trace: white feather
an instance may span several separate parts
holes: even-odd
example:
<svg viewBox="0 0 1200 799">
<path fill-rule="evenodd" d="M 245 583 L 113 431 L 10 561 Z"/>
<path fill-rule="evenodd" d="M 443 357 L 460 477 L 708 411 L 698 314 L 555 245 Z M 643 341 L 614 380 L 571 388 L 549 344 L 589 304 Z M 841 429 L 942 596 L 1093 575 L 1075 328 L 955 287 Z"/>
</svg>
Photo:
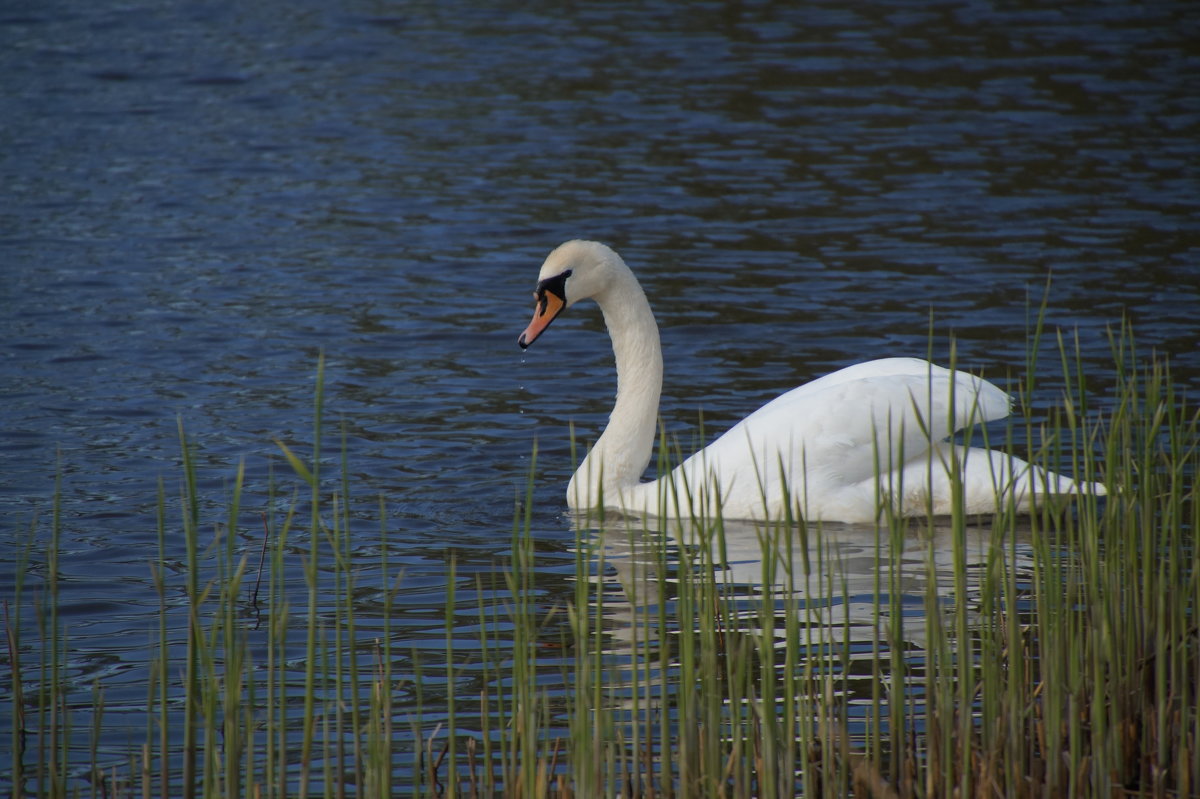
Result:
<svg viewBox="0 0 1200 799">
<path fill-rule="evenodd" d="M 1102 484 L 1079 484 L 1001 452 L 946 443 L 958 430 L 1004 418 L 1010 413 L 1011 398 L 994 384 L 914 358 L 890 358 L 855 364 L 787 392 L 751 414 L 665 477 L 652 482 L 640 482 L 654 445 L 662 376 L 662 357 L 657 327 L 641 286 L 620 257 L 609 248 L 596 242 L 571 241 L 553 251 L 541 269 L 540 280 L 570 273 L 565 282 L 566 305 L 593 297 L 600 305 L 612 340 L 618 375 L 618 394 L 607 428 L 579 466 L 568 488 L 568 504 L 577 510 L 602 505 L 628 512 L 673 516 L 711 515 L 719 511 L 725 518 L 781 518 L 787 513 L 807 518 L 853 522 L 874 521 L 885 504 L 906 515 L 950 513 L 957 479 L 967 513 L 991 513 L 1010 506 L 1027 511 L 1041 494 L 1106 493 Z"/>
</svg>

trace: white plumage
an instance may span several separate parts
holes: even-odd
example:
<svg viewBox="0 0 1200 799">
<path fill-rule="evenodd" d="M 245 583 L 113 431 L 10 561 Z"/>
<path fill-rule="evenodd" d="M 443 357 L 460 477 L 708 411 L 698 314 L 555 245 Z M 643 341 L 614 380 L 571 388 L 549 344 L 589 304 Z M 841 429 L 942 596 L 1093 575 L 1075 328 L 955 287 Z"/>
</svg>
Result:
<svg viewBox="0 0 1200 799">
<path fill-rule="evenodd" d="M 793 389 L 754 412 L 660 480 L 640 482 L 653 450 L 662 380 L 662 358 L 658 330 L 644 292 L 623 260 L 605 244 L 572 240 L 552 251 L 540 270 L 535 317 L 518 341 L 525 348 L 538 337 L 561 310 L 585 298 L 598 301 L 612 340 L 618 375 L 617 398 L 607 426 L 576 472 L 568 488 L 568 504 L 575 510 L 604 506 L 628 512 L 677 517 L 720 514 L 729 519 L 782 519 L 787 512 L 807 518 L 867 523 L 877 518 L 883 502 L 905 515 L 946 514 L 952 510 L 954 473 L 960 474 L 964 510 L 970 514 L 991 513 L 1012 506 L 1025 512 L 1044 494 L 1106 493 L 1101 483 L 1079 484 L 1005 453 L 946 442 L 957 430 L 1007 417 L 1011 400 L 1005 392 L 984 380 L 913 358 L 889 358 L 857 364 Z"/>
</svg>

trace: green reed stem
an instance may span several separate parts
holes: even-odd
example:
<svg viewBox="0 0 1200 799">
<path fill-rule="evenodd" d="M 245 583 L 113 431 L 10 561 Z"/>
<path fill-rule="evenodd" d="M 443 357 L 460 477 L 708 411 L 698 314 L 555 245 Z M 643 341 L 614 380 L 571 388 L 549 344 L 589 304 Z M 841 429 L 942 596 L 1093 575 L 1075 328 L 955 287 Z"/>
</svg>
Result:
<svg viewBox="0 0 1200 799">
<path fill-rule="evenodd" d="M 757 527 L 761 570 L 757 594 L 730 575 L 731 524 L 720 516 L 639 525 L 603 515 L 576 528 L 574 583 L 560 637 L 571 649 L 570 695 L 555 705 L 538 680 L 547 673 L 539 642 L 562 622 L 543 607 L 533 509 L 536 450 L 514 521 L 505 608 L 484 601 L 487 580 L 477 576 L 480 731 L 470 731 L 474 710 L 455 696 L 466 672 L 458 634 L 457 561 L 452 559 L 444 615 L 444 664 L 422 666 L 419 645 L 412 645 L 412 670 L 397 681 L 392 619 L 400 577 L 389 576 L 386 505 L 380 497 L 381 637 L 359 658 L 360 615 L 345 432 L 339 490 L 323 497 L 319 489 L 323 359 L 318 365 L 312 464 L 284 455 L 312 490 L 302 588 L 287 585 L 296 502 L 277 520 L 273 471 L 268 490 L 265 617 L 240 599 L 248 577 L 237 534 L 245 473 L 239 464 L 212 546 L 201 546 L 195 448 L 180 423 L 186 648 L 174 653 L 165 489 L 158 481 L 156 561 L 149 571 L 158 603 L 142 747 L 121 766 L 103 763 L 110 727 L 123 712 L 101 681 L 76 680 L 73 634 L 60 614 L 61 483 L 57 482 L 43 589 L 31 607 L 37 619 L 22 641 L 24 564 L 5 620 L 13 694 L 13 795 L 205 796 L 384 795 L 399 792 L 397 752 L 417 743 L 413 796 L 778 796 L 855 796 L 1194 794 L 1200 784 L 1199 501 L 1200 418 L 1163 363 L 1139 359 L 1127 327 L 1111 333 L 1116 382 L 1098 424 L 1079 337 L 1043 333 L 1044 300 L 1030 338 L 1021 406 L 999 445 L 1086 481 L 1102 476 L 1110 492 L 1019 516 L 1011 502 L 986 523 L 965 516 L 959 481 L 949 519 L 899 519 L 885 504 L 865 556 L 874 558 L 874 575 L 856 584 L 837 542 L 837 527 L 788 518 Z M 1054 339 L 1059 371 L 1037 381 L 1062 392 L 1049 414 L 1033 411 L 1039 347 Z M 304 637 L 299 654 L 288 649 L 289 598 L 303 590 Z M 394 730 L 394 693 L 401 684 L 416 694 L 409 730 Z M 560 751 L 553 741 L 552 708 L 561 706 L 571 737 Z M 659 468 L 670 468 L 672 447 L 661 433 Z M 850 608 L 874 600 L 874 616 L 865 621 Z M 304 676 L 289 680 L 289 668 L 302 657 Z M 421 684 L 444 680 L 446 698 Z M 987 429 L 964 434 L 990 446 Z M 877 452 L 881 467 L 904 453 Z M 33 558 L 34 529 L 19 565 Z M 264 638 L 252 627 L 255 615 L 267 626 Z M 924 623 L 904 617 L 924 608 Z"/>
<path fill-rule="evenodd" d="M 196 490 L 195 466 L 190 445 L 185 434 L 182 419 L 178 423 L 182 463 L 184 471 L 183 504 L 183 529 L 186 552 L 186 591 L 188 602 L 188 629 L 183 692 L 184 698 L 182 789 L 184 799 L 194 799 L 197 778 L 197 719 L 200 699 L 199 676 L 199 660 L 203 645 L 198 613 L 200 599 L 199 580 L 198 533 L 200 516 L 199 501 Z"/>
<path fill-rule="evenodd" d="M 314 395 L 313 452 L 310 470 L 311 511 L 310 520 L 309 553 L 305 561 L 305 577 L 308 588 L 308 599 L 306 615 L 306 647 L 304 673 L 304 716 L 302 722 L 303 731 L 301 744 L 299 797 L 303 799 L 307 796 L 316 728 L 315 698 L 317 655 L 319 590 L 318 560 L 321 548 L 320 491 L 320 476 L 324 383 L 324 351 L 319 354 Z"/>
</svg>

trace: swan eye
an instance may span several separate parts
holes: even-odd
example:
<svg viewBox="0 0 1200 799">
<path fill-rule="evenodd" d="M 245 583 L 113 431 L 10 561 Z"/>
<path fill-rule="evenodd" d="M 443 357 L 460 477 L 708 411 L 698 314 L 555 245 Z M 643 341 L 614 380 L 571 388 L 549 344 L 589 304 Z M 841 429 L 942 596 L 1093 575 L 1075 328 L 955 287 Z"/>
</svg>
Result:
<svg viewBox="0 0 1200 799">
<path fill-rule="evenodd" d="M 538 283 L 534 295 L 541 312 L 545 312 L 547 292 L 554 294 L 557 298 L 565 303 L 565 282 L 573 274 L 573 270 L 568 269 L 559 274 L 543 280 Z"/>
</svg>

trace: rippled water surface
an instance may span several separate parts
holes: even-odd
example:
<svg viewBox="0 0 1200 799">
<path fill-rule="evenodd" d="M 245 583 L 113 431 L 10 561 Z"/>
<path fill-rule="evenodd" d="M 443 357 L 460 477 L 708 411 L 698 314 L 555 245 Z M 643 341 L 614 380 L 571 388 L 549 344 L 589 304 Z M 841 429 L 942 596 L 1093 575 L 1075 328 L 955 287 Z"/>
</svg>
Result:
<svg viewBox="0 0 1200 799">
<path fill-rule="evenodd" d="M 376 3 L 256 2 L 87 4 L 15 0 L 0 9 L 0 296 L 3 546 L 0 586 L 11 597 L 17 549 L 48 536 L 51 497 L 60 485 L 63 617 L 87 643 L 76 667 L 138 698 L 158 601 L 150 585 L 159 479 L 178 518 L 180 422 L 196 445 L 202 502 L 219 512 L 240 460 L 247 470 L 242 536 L 254 547 L 271 483 L 290 485 L 274 438 L 309 454 L 316 358 L 325 353 L 326 461 L 335 468 L 344 449 L 356 498 L 357 549 L 378 548 L 382 496 L 389 552 L 406 577 L 400 594 L 411 644 L 441 633 L 447 568 L 490 575 L 505 561 L 514 505 L 538 441 L 534 511 L 539 593 L 549 605 L 569 592 L 574 534 L 562 516 L 570 462 L 568 422 L 586 439 L 599 432 L 614 393 L 611 353 L 595 308 L 575 308 L 525 355 L 514 344 L 532 309 L 530 294 L 544 254 L 568 237 L 598 238 L 616 246 L 642 280 L 660 321 L 666 362 L 663 418 L 686 443 L 699 409 L 718 431 L 785 389 L 860 359 L 928 352 L 945 362 L 954 333 L 959 363 L 1006 384 L 1025 368 L 1029 316 L 1049 284 L 1046 323 L 1076 337 L 1100 411 L 1113 378 L 1106 331 L 1131 319 L 1141 347 L 1171 356 L 1179 387 L 1200 390 L 1200 14 L 1192 2 L 1025 4 L 890 2 L 856 10 L 834 3 Z M 1053 405 L 1060 371 L 1048 345 L 1036 402 Z M 181 543 L 168 538 L 168 561 L 182 559 Z"/>
</svg>

